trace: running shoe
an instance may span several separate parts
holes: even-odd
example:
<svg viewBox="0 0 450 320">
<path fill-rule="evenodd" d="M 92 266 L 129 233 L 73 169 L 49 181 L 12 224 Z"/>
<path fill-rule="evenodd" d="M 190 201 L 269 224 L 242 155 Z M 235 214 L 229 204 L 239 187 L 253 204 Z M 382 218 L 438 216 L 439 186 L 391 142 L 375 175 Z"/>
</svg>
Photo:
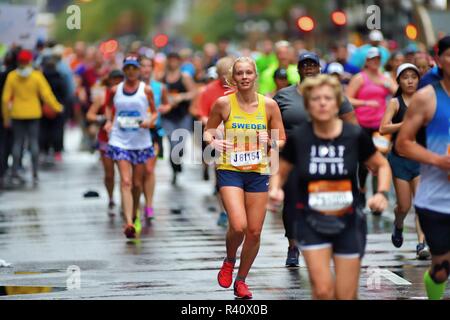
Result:
<svg viewBox="0 0 450 320">
<path fill-rule="evenodd" d="M 136 238 L 136 230 L 134 226 L 132 225 L 127 225 L 125 228 L 124 232 L 125 236 L 129 239 L 132 239 Z"/>
<path fill-rule="evenodd" d="M 153 219 L 154 217 L 154 211 L 153 207 L 146 207 L 144 208 L 145 216 L 148 219 Z"/>
<path fill-rule="evenodd" d="M 234 268 L 234 264 L 226 261 L 224 261 L 222 266 L 218 274 L 218 282 L 220 286 L 224 288 L 228 288 L 231 286 L 232 282 L 232 276 Z"/>
<path fill-rule="evenodd" d="M 248 286 L 244 281 L 238 280 L 240 281 L 236 281 L 234 285 L 234 295 L 239 298 L 242 299 L 252 299 L 252 293 L 249 291 Z"/>
<path fill-rule="evenodd" d="M 430 251 L 428 247 L 425 243 L 419 243 L 416 247 L 416 256 L 418 260 L 427 260 L 431 255 Z"/>
<path fill-rule="evenodd" d="M 288 250 L 286 262 L 286 267 L 298 267 L 299 265 L 299 249 L 296 247 L 292 247 L 294 248 L 289 247 Z"/>
<path fill-rule="evenodd" d="M 108 205 L 108 215 L 111 216 L 115 216 L 115 208 L 116 206 L 114 202 L 112 201 L 110 201 Z"/>
<path fill-rule="evenodd" d="M 62 162 L 62 153 L 60 152 L 55 152 L 54 154 L 54 158 L 55 162 L 60 163 Z"/>
<path fill-rule="evenodd" d="M 227 227 L 228 221 L 227 213 L 225 212 L 221 212 L 217 221 L 217 225 L 225 228 Z"/>
<path fill-rule="evenodd" d="M 142 230 L 142 226 L 141 222 L 140 217 L 138 214 L 134 220 L 134 225 L 136 233 L 136 234 L 140 234 Z"/>
<path fill-rule="evenodd" d="M 391 233 L 391 240 L 393 244 L 396 248 L 400 248 L 402 246 L 403 242 L 403 227 L 402 229 L 398 229 L 394 224 L 392 235 Z"/>
</svg>

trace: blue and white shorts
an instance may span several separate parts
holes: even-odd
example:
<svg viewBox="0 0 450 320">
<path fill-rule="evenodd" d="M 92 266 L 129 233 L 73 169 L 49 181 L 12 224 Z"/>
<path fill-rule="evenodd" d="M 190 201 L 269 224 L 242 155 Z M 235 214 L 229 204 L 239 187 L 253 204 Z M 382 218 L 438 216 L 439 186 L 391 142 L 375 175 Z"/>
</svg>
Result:
<svg viewBox="0 0 450 320">
<path fill-rule="evenodd" d="M 146 163 L 147 160 L 155 156 L 153 147 L 148 148 L 139 150 L 128 150 L 117 147 L 110 145 L 109 144 L 105 155 L 115 161 L 119 161 L 122 160 L 130 162 L 134 165 Z"/>
</svg>

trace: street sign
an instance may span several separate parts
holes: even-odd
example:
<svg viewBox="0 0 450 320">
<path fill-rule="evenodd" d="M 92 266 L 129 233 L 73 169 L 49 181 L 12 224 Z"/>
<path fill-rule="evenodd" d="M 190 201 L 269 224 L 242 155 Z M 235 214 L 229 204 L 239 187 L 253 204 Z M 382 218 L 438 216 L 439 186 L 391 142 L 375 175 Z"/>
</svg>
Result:
<svg viewBox="0 0 450 320">
<path fill-rule="evenodd" d="M 0 34 L 0 42 L 8 46 L 14 43 L 28 49 L 34 48 L 38 35 L 36 24 L 38 10 L 36 6 L 28 5 L 20 5 L 0 4 L 0 30 L 2 30 Z"/>
</svg>

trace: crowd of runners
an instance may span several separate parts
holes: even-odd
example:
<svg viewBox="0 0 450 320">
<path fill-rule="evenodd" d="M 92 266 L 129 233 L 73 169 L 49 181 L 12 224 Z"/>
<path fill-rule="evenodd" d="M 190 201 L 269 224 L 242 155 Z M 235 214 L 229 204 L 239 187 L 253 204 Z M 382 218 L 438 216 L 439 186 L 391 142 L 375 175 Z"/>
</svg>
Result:
<svg viewBox="0 0 450 320">
<path fill-rule="evenodd" d="M 379 30 L 368 33 L 367 44 L 357 47 L 337 41 L 324 56 L 300 41 L 262 41 L 258 50 L 235 49 L 227 38 L 217 44 L 207 43 L 199 53 L 187 48 L 156 52 L 138 41 L 126 49 L 108 52 L 81 42 L 70 48 L 51 42 L 39 42 L 33 51 L 14 46 L 4 56 L 0 79 L 1 104 L 0 149 L 0 190 L 20 188 L 28 181 L 23 159 L 30 154 L 32 184 L 39 185 L 39 166 L 64 161 L 64 127 L 80 126 L 83 136 L 80 148 L 88 152 L 98 151 L 104 172 L 104 183 L 108 196 L 107 211 L 111 216 L 120 208 L 124 223 L 124 236 L 131 239 L 139 237 L 142 221 L 151 221 L 158 213 L 152 204 L 157 184 L 157 159 L 171 162 L 173 187 L 182 177 L 186 143 L 182 132 L 193 132 L 195 120 L 203 127 L 203 138 L 198 146 L 203 152 L 203 164 L 198 168 L 204 180 L 212 180 L 221 210 L 216 224 L 226 228 L 226 255 L 217 277 L 219 285 L 224 288 L 233 287 L 236 298 L 253 298 L 246 279 L 257 256 L 266 212 L 278 212 L 282 215 L 287 243 L 286 267 L 298 267 L 301 252 L 309 273 L 313 299 L 357 299 L 361 262 L 365 252 L 367 230 L 366 214 L 381 215 L 388 209 L 391 186 L 396 190 L 395 219 L 391 237 L 392 244 L 398 249 L 403 245 L 404 219 L 411 210 L 416 213 L 417 259 L 430 259 L 432 265 L 423 277 L 429 299 L 442 299 L 450 271 L 450 36 L 442 37 L 431 52 L 419 46 L 409 46 L 402 51 L 394 41 L 386 41 Z M 119 175 L 120 205 L 115 202 L 115 174 Z M 368 194 L 367 182 L 369 174 L 372 178 L 372 194 Z M 235 279 L 233 275 L 237 259 L 239 265 Z"/>
</svg>

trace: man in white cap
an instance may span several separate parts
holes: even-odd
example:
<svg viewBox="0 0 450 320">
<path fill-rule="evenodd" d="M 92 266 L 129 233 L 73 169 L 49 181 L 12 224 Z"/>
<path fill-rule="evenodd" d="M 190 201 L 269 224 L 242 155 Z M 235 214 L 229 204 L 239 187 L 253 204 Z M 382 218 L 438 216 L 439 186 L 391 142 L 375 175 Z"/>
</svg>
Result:
<svg viewBox="0 0 450 320">
<path fill-rule="evenodd" d="M 327 74 L 337 77 L 337 78 L 344 86 L 344 75 L 345 73 L 344 68 L 340 63 L 336 62 L 331 62 L 327 67 Z"/>
<path fill-rule="evenodd" d="M 349 62 L 354 65 L 361 69 L 364 67 L 365 62 L 368 50 L 372 47 L 376 47 L 380 50 L 381 56 L 381 66 L 384 67 L 390 57 L 390 53 L 388 49 L 381 45 L 381 43 L 384 39 L 382 32 L 379 30 L 373 30 L 369 33 L 368 40 L 369 40 L 367 44 L 362 46 L 356 50 L 351 57 Z"/>
</svg>

